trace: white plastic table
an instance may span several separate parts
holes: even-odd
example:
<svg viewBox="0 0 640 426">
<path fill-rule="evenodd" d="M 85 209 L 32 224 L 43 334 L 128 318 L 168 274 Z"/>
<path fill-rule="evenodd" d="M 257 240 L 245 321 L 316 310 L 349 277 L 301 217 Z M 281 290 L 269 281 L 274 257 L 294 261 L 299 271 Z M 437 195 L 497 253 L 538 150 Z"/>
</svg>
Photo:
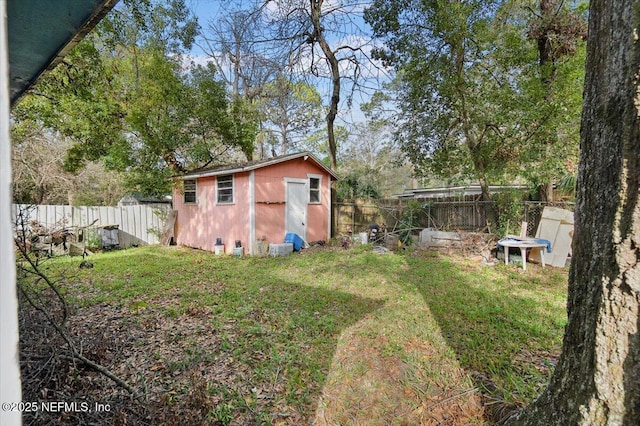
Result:
<svg viewBox="0 0 640 426">
<path fill-rule="evenodd" d="M 527 256 L 527 250 L 536 248 L 540 248 L 540 257 L 542 266 L 544 269 L 545 265 L 544 252 L 547 247 L 547 243 L 540 243 L 533 241 L 524 241 L 509 240 L 498 243 L 506 249 L 504 250 L 505 256 L 505 264 L 508 264 L 509 251 L 509 247 L 515 247 L 520 248 L 521 253 L 522 257 L 522 267 L 526 272 Z"/>
</svg>

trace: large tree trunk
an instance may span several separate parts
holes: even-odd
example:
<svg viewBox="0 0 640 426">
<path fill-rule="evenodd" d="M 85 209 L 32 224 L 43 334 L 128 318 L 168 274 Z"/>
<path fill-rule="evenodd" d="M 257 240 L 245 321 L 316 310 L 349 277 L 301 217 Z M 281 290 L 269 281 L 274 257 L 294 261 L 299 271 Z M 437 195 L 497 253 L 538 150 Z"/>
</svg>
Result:
<svg viewBox="0 0 640 426">
<path fill-rule="evenodd" d="M 640 320 L 639 313 L 640 291 L 640 63 L 640 0 L 592 0 L 590 7 L 588 51 L 581 135 L 581 155 L 579 167 L 573 257 L 569 278 L 568 319 L 561 356 L 548 388 L 535 402 L 507 422 L 512 425 L 637 425 L 640 418 Z"/>
</svg>

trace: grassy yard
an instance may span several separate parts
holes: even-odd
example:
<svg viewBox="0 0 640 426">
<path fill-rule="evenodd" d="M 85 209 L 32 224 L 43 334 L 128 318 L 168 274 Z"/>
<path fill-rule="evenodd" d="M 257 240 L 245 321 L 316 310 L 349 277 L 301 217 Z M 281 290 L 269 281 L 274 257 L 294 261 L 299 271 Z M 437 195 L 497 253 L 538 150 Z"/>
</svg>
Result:
<svg viewBox="0 0 640 426">
<path fill-rule="evenodd" d="M 567 270 L 532 266 L 525 272 L 514 266 L 485 267 L 461 256 L 447 256 L 426 252 L 377 255 L 366 246 L 348 250 L 325 249 L 282 258 L 231 258 L 183 248 L 152 247 L 92 255 L 93 269 L 79 270 L 75 259 L 56 259 L 45 264 L 54 275 L 64 271 L 69 278 L 63 288 L 75 309 L 71 322 L 86 351 L 145 393 L 147 403 L 139 416 L 148 424 L 221 424 L 414 425 L 445 424 L 481 424 L 531 400 L 546 383 L 559 351 L 564 328 Z M 113 414 L 115 423 L 127 424 L 126 415 Z M 100 390 L 111 386 L 102 380 Z"/>
</svg>

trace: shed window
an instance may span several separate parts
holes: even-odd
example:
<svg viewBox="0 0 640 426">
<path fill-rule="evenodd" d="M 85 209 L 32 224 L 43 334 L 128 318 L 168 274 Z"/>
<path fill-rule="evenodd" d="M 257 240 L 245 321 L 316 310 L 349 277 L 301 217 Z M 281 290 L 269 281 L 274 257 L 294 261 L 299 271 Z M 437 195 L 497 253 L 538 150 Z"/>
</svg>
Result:
<svg viewBox="0 0 640 426">
<path fill-rule="evenodd" d="M 318 177 L 309 177 L 309 202 L 312 203 L 316 203 L 316 204 L 321 202 L 321 193 L 320 195 L 321 187 L 321 183 L 320 185 L 321 179 Z"/>
<path fill-rule="evenodd" d="M 230 204 L 234 202 L 234 188 L 233 175 L 226 175 L 217 177 L 217 204 Z"/>
<path fill-rule="evenodd" d="M 191 179 L 189 180 L 184 180 L 183 182 L 184 204 L 193 204 L 197 202 L 197 184 L 195 179 Z"/>
</svg>

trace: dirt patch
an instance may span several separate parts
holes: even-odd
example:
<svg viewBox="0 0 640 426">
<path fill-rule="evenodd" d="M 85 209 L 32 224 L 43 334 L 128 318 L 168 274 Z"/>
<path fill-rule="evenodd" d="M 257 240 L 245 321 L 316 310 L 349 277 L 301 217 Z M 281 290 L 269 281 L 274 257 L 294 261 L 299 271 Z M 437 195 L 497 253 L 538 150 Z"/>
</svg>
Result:
<svg viewBox="0 0 640 426">
<path fill-rule="evenodd" d="M 319 426 L 342 425 L 421 425 L 464 425 L 483 424 L 483 411 L 477 389 L 467 387 L 462 370 L 447 373 L 457 375 L 458 379 L 447 383 L 436 381 L 423 381 L 419 366 L 403 359 L 397 354 L 389 353 L 388 342 L 384 339 L 370 340 L 355 327 L 343 336 L 336 350 L 329 375 L 321 396 L 314 424 Z M 405 347 L 416 357 L 436 358 L 437 349 L 424 342 L 412 340 Z M 449 370 L 451 366 L 441 365 L 443 369 Z"/>
<path fill-rule="evenodd" d="M 24 425 L 72 425 L 95 424 L 132 425 L 224 424 L 237 425 L 262 423 L 255 413 L 267 413 L 270 423 L 281 425 L 331 425 L 338 424 L 361 425 L 456 425 L 481 424 L 483 413 L 476 390 L 463 387 L 463 371 L 457 372 L 460 382 L 420 383 L 415 380 L 416 366 L 403 360 L 389 348 L 390 342 L 383 337 L 373 341 L 354 328 L 344 335 L 334 356 L 332 367 L 322 392 L 314 420 L 287 403 L 283 374 L 276 374 L 267 381 L 256 381 L 250 363 L 239 361 L 225 346 L 232 346 L 239 337 L 232 321 L 213 329 L 210 309 L 195 306 L 181 310 L 184 314 L 168 318 L 163 312 L 179 303 L 175 295 L 123 306 L 100 304 L 78 310 L 71 316 L 69 325 L 77 345 L 85 356 L 108 367 L 117 375 L 142 392 L 142 401 L 137 400 L 105 377 L 66 358 L 54 344 L 62 344 L 39 313 L 29 309 L 21 310 L 21 345 L 24 401 L 43 401 L 86 402 L 93 411 L 37 412 L 24 414 Z M 420 356 L 436 358 L 437 350 L 424 341 L 407 341 L 405 349 Z M 228 406 L 228 395 L 241 395 L 247 406 L 242 410 Z M 255 352 L 249 358 L 258 361 L 267 354 Z M 95 411 L 96 406 L 108 407 L 108 411 Z"/>
<path fill-rule="evenodd" d="M 218 329 L 213 328 L 209 309 L 196 306 L 186 307 L 183 314 L 176 317 L 166 317 L 164 308 L 178 305 L 178 299 L 172 296 L 124 306 L 100 304 L 78 310 L 70 317 L 69 328 L 77 346 L 87 358 L 100 363 L 141 392 L 141 399 L 137 400 L 104 376 L 70 360 L 60 348 L 63 344 L 40 313 L 30 308 L 22 309 L 20 315 L 21 365 L 23 380 L 23 401 L 75 403 L 79 408 L 57 412 L 40 411 L 23 414 L 24 425 L 73 425 L 96 424 L 131 425 L 221 425 L 260 424 L 254 413 L 273 413 L 274 424 L 303 424 L 307 422 L 295 408 L 287 405 L 283 397 L 284 387 L 282 375 L 263 382 L 257 381 L 247 360 L 257 360 L 267 355 L 257 352 L 244 357 L 241 363 L 230 349 L 237 337 L 234 322 L 225 323 Z M 247 407 L 229 407 L 228 401 L 240 394 Z M 89 410 L 82 410 L 81 403 L 88 403 Z M 108 409 L 99 411 L 96 406 Z"/>
</svg>

